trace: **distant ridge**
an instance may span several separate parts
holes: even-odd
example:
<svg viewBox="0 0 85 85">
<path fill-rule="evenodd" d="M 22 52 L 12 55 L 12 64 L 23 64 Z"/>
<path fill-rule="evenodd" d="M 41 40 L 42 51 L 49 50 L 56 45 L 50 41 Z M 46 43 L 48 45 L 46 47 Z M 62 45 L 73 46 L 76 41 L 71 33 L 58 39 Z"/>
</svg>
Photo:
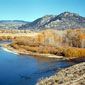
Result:
<svg viewBox="0 0 85 85">
<path fill-rule="evenodd" d="M 23 25 L 25 25 L 26 23 L 30 23 L 25 21 L 19 20 L 0 20 L 0 29 L 17 29 Z"/>
<path fill-rule="evenodd" d="M 43 17 L 39 18 L 34 21 L 30 23 L 28 23 L 24 25 L 23 24 L 20 28 L 19 26 L 19 29 L 26 29 L 37 30 L 41 30 L 50 28 L 55 29 L 66 29 L 73 28 L 71 29 L 80 28 L 85 28 L 85 17 L 80 16 L 79 14 L 67 12 L 64 12 L 58 15 L 47 15 Z"/>
</svg>

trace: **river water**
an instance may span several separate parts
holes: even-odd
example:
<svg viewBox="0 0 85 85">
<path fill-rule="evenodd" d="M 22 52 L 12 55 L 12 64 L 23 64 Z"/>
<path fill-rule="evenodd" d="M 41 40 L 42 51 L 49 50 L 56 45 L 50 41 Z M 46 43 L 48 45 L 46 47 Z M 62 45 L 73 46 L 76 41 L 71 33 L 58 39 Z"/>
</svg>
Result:
<svg viewBox="0 0 85 85">
<path fill-rule="evenodd" d="M 48 77 L 54 74 L 61 69 L 64 68 L 68 67 L 74 64 L 73 62 L 63 61 L 59 61 L 55 59 L 43 58 L 36 57 L 25 55 L 21 55 L 15 54 L 11 52 L 4 50 L 3 47 L 0 47 L 0 85 L 35 85 L 38 80 L 45 77 Z M 5 42 L 0 42 L 3 43 L 7 43 Z"/>
</svg>

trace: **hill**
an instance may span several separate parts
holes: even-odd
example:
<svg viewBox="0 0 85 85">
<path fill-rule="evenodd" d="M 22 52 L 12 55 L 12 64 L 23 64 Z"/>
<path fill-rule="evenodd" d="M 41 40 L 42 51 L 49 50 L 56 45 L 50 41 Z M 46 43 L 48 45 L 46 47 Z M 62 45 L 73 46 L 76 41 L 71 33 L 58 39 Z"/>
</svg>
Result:
<svg viewBox="0 0 85 85">
<path fill-rule="evenodd" d="M 50 28 L 55 29 L 64 29 L 73 28 L 71 29 L 80 28 L 85 28 L 85 17 L 83 17 L 75 13 L 65 12 L 62 13 L 58 15 L 47 15 L 43 17 L 39 18 L 34 21 L 30 23 L 28 23 L 18 28 L 21 29 L 28 29 L 37 30 L 41 30 Z"/>
<path fill-rule="evenodd" d="M 28 24 L 28 22 L 20 20 L 1 20 L 0 23 L 0 29 L 18 29 L 18 27 L 19 27 L 26 24 L 27 22 Z"/>
</svg>

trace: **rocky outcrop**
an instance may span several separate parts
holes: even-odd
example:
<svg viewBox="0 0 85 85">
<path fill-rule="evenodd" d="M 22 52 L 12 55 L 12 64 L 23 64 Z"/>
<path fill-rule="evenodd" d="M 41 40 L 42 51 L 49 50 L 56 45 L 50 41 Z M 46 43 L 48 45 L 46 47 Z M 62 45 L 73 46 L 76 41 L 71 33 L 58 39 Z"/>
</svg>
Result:
<svg viewBox="0 0 85 85">
<path fill-rule="evenodd" d="M 48 78 L 46 78 L 42 80 L 41 80 L 35 85 L 85 85 L 85 62 L 78 64 L 64 69 L 60 71 L 56 74 L 55 75 Z"/>
</svg>

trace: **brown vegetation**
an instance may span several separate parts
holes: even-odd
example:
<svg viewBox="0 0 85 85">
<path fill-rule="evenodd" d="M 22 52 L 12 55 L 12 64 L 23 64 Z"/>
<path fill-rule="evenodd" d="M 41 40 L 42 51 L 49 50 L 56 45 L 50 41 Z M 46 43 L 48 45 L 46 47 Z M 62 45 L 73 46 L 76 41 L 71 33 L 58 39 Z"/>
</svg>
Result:
<svg viewBox="0 0 85 85">
<path fill-rule="evenodd" d="M 27 51 L 35 52 L 40 53 L 53 54 L 61 56 L 63 56 L 71 58 L 85 57 L 85 47 L 84 49 L 85 45 L 85 31 L 84 29 L 70 30 L 72 29 L 66 30 L 61 31 L 48 29 L 49 30 L 39 31 L 41 32 L 36 32 L 36 35 L 32 33 L 32 36 L 27 35 L 28 33 L 24 35 L 26 36 L 21 35 L 23 36 L 18 36 L 18 33 L 17 36 L 4 36 L 0 37 L 1 41 L 3 39 L 13 39 L 13 43 L 9 46 L 11 46 L 16 49 L 25 49 Z"/>
<path fill-rule="evenodd" d="M 36 45 L 34 44 L 34 45 L 30 44 L 28 45 L 28 44 L 26 45 L 25 43 L 24 44 L 19 42 L 19 43 L 18 42 L 16 43 L 11 44 L 12 47 L 16 49 L 25 49 L 26 51 L 37 52 L 37 53 L 54 54 L 59 56 L 64 56 L 71 59 L 71 58 L 79 58 L 79 57 L 85 57 L 85 49 L 84 48 L 75 48 L 75 47 L 55 47 L 55 46 L 50 46 L 50 45 L 41 45 L 41 44 L 38 44 Z M 24 45 L 25 44 L 25 45 Z"/>
<path fill-rule="evenodd" d="M 80 63 L 67 68 L 60 70 L 59 72 L 52 76 L 46 78 L 39 81 L 38 82 L 36 85 L 85 85 L 85 62 L 81 63 Z"/>
</svg>

